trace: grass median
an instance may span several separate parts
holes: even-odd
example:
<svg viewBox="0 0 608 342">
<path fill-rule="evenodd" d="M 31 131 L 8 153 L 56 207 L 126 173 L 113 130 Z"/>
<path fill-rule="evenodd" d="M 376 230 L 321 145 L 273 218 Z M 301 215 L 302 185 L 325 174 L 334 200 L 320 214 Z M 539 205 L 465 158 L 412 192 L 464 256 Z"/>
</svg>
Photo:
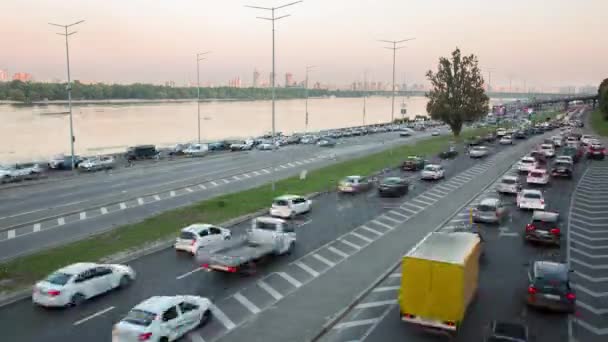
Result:
<svg viewBox="0 0 608 342">
<path fill-rule="evenodd" d="M 591 114 L 590 120 L 590 124 L 595 133 L 599 135 L 604 137 L 608 137 L 608 120 L 606 120 L 603 113 L 598 109 L 595 109 Z"/>
<path fill-rule="evenodd" d="M 274 197 L 281 194 L 289 193 L 302 195 L 333 189 L 341 178 L 354 174 L 368 175 L 389 167 L 397 166 L 406 156 L 415 154 L 430 157 L 445 149 L 454 137 L 450 136 L 441 136 L 422 140 L 412 145 L 402 145 L 389 150 L 342 162 L 308 172 L 306 179 L 302 180 L 298 177 L 292 177 L 276 182 L 276 191 L 272 191 L 268 184 L 240 192 L 223 195 L 181 208 L 168 211 L 134 224 L 127 225 L 75 242 L 25 256 L 0 264 L 0 292 L 15 290 L 29 286 L 49 273 L 61 267 L 75 262 L 100 260 L 104 257 L 176 235 L 180 229 L 192 223 L 203 222 L 215 224 L 268 207 Z M 460 138 L 464 139 L 472 136 L 486 133 L 488 129 L 481 128 L 463 132 Z"/>
</svg>

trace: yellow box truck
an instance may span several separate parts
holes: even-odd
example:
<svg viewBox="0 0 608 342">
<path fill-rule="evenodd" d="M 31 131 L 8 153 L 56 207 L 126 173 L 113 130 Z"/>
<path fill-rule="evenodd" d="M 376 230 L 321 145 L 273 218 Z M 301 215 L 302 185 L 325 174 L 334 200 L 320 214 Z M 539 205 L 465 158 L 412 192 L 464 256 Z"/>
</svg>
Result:
<svg viewBox="0 0 608 342">
<path fill-rule="evenodd" d="M 468 307 L 475 295 L 478 285 L 479 260 L 482 246 L 479 234 L 464 232 L 433 232 L 428 235 L 403 257 L 401 285 L 399 295 L 400 313 L 402 321 L 430 329 L 456 333 L 465 316 Z"/>
</svg>

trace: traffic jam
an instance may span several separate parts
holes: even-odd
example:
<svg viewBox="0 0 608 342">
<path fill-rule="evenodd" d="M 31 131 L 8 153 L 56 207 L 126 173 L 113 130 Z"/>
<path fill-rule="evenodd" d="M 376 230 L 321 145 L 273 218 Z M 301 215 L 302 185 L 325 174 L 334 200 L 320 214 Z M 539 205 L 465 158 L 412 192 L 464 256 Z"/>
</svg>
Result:
<svg viewBox="0 0 608 342">
<path fill-rule="evenodd" d="M 113 341 L 175 341 L 193 331 L 203 340 L 215 340 L 245 320 L 225 303 L 230 300 L 254 316 L 265 307 L 244 294 L 248 288 L 259 287 L 274 302 L 296 290 L 404 221 L 408 215 L 396 209 L 408 202 L 411 214 L 430 206 L 421 194 L 430 189 L 442 188 L 445 193 L 474 179 L 475 174 L 488 171 L 502 152 L 542 133 L 543 139 L 515 164 L 512 171 L 502 177 L 466 210 L 467 220 L 430 234 L 405 256 L 396 276 L 387 278 L 397 281 L 390 305 L 398 307 L 400 322 L 436 332 L 458 334 L 461 341 L 481 340 L 472 330 L 483 331 L 488 341 L 500 341 L 508 331 L 520 331 L 509 341 L 528 341 L 536 326 L 543 327 L 546 309 L 575 314 L 579 294 L 572 282 L 573 272 L 565 257 L 570 194 L 585 168 L 604 159 L 606 149 L 592 136 L 584 135 L 565 123 L 500 130 L 483 137 L 475 137 L 466 142 L 466 148 L 451 146 L 437 156 L 405 156 L 401 167 L 373 175 L 346 175 L 336 183 L 336 191 L 312 198 L 294 194 L 284 194 L 274 199 L 266 213 L 229 228 L 198 222 L 182 229 L 175 240 L 173 258 L 166 252 L 154 254 L 154 258 L 171 258 L 168 263 L 183 271 L 174 281 L 192 277 L 217 287 L 208 297 L 205 290 L 187 294 L 182 287 L 173 285 L 178 294 L 167 294 L 162 282 L 155 288 L 159 293 L 143 299 L 138 268 L 132 265 L 77 263 L 58 270 L 33 286 L 32 301 L 38 306 L 91 310 L 104 307 L 105 293 L 127 291 L 130 302 L 137 297 L 140 302 L 126 308 L 111 306 L 75 322 L 73 326 L 82 326 L 102 315 L 114 322 L 106 328 Z M 519 301 L 526 310 L 515 313 L 523 322 L 504 322 L 497 316 L 489 323 L 496 302 L 520 310 Z M 339 329 L 324 338 L 343 341 L 351 332 Z M 551 315 L 549 320 L 552 324 L 568 317 Z M 381 325 L 397 316 L 391 315 L 375 323 Z M 375 340 L 373 329 L 365 337 Z M 392 339 L 380 335 L 378 340 Z M 562 333 L 556 329 L 547 334 Z M 93 306 L 87 309 L 89 299 Z"/>
</svg>

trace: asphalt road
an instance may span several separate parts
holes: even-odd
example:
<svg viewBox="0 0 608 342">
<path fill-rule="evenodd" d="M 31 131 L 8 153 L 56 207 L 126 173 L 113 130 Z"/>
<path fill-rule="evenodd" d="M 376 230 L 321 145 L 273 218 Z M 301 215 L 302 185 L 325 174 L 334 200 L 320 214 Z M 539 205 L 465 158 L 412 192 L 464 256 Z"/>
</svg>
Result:
<svg viewBox="0 0 608 342">
<path fill-rule="evenodd" d="M 0 188 L 0 260 L 30 253 L 39 249 L 79 239 L 121 225 L 140 221 L 145 218 L 161 212 L 222 194 L 239 191 L 266 183 L 273 179 L 278 179 L 298 174 L 303 170 L 309 170 L 384 149 L 395 144 L 410 143 L 430 134 L 422 133 L 410 138 L 399 138 L 397 132 L 344 139 L 340 145 L 330 149 L 307 145 L 286 146 L 276 152 L 256 151 L 221 155 L 173 164 L 162 163 L 154 167 L 127 169 L 109 173 L 100 172 L 96 174 L 57 182 L 42 183 L 23 187 Z"/>
<path fill-rule="evenodd" d="M 254 316 L 255 308 L 243 305 L 237 293 L 248 299 L 257 308 L 261 310 L 304 289 L 308 283 L 313 283 L 323 274 L 334 274 L 334 267 L 346 262 L 352 264 L 348 257 L 355 256 L 378 239 L 385 238 L 384 233 L 389 232 L 416 213 L 429 206 L 443 194 L 447 195 L 462 188 L 466 184 L 474 181 L 474 176 L 493 171 L 492 167 L 502 158 L 512 154 L 509 148 L 506 153 L 484 161 L 474 161 L 465 156 L 445 162 L 447 180 L 435 183 L 418 181 L 416 173 L 402 173 L 408 177 L 412 177 L 413 187 L 406 197 L 399 199 L 380 199 L 374 191 L 353 196 L 340 196 L 335 193 L 324 194 L 314 199 L 312 213 L 297 219 L 298 229 L 298 239 L 295 253 L 258 266 L 256 275 L 248 276 L 203 272 L 191 257 L 176 253 L 171 248 L 141 258 L 129 263 L 138 272 L 138 278 L 129 289 L 103 296 L 76 308 L 63 310 L 49 310 L 36 307 L 27 299 L 0 308 L 0 330 L 4 339 L 18 341 L 107 341 L 110 337 L 111 328 L 132 306 L 153 295 L 196 294 L 211 298 L 215 302 L 214 318 L 209 324 L 185 339 L 212 341 L 220 338 L 233 328 Z M 234 234 L 241 234 L 250 223 L 246 222 L 232 228 Z M 36 322 L 32 326 L 16 324 L 17 318 L 19 322 Z M 435 216 L 434 220 L 448 216 L 448 211 Z M 260 283 L 266 285 L 275 290 L 271 295 Z M 371 275 L 384 270 L 379 268 L 370 271 Z M 309 301 L 320 305 L 314 297 L 308 297 Z M 425 219 L 421 216 L 420 220 L 426 230 Z M 458 205 L 455 200 L 451 205 Z M 436 190 L 429 194 L 431 188 Z"/>
</svg>

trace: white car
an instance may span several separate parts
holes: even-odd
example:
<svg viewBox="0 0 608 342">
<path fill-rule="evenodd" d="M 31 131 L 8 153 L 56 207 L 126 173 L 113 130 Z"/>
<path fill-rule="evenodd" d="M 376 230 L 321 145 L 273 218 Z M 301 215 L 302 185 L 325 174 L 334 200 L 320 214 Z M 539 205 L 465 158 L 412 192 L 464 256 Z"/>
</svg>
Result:
<svg viewBox="0 0 608 342">
<path fill-rule="evenodd" d="M 498 129 L 496 133 L 497 136 L 500 137 L 504 137 L 502 136 L 506 135 L 506 130 L 501 128 L 502 129 Z"/>
<path fill-rule="evenodd" d="M 530 184 L 545 185 L 549 183 L 549 173 L 544 169 L 532 169 L 528 174 L 526 180 L 527 183 Z"/>
<path fill-rule="evenodd" d="M 5 183 L 11 182 L 16 180 L 20 177 L 20 173 L 16 169 L 2 166 L 0 164 L 0 184 Z"/>
<path fill-rule="evenodd" d="M 207 224 L 193 224 L 182 229 L 179 236 L 176 240 L 174 247 L 177 251 L 185 251 L 195 255 L 199 249 L 211 245 L 220 241 L 231 239 L 231 231 L 228 229 Z"/>
<path fill-rule="evenodd" d="M 158 341 L 163 342 L 175 341 L 192 330 L 207 323 L 211 317 L 211 301 L 204 297 L 188 295 L 179 295 L 177 296 L 157 296 L 151 297 L 134 307 L 121 321 L 114 325 L 112 332 L 112 342 Z"/>
<path fill-rule="evenodd" d="M 589 144 L 591 139 L 592 140 L 596 138 L 595 137 L 591 135 L 582 135 L 580 141 L 584 144 Z"/>
<path fill-rule="evenodd" d="M 444 168 L 440 165 L 434 164 L 427 164 L 421 172 L 421 179 L 426 180 L 436 180 L 441 179 L 445 177 L 445 172 Z"/>
<path fill-rule="evenodd" d="M 517 167 L 518 171 L 523 172 L 528 172 L 532 170 L 537 168 L 538 164 L 535 158 L 531 156 L 525 156 L 518 162 Z"/>
<path fill-rule="evenodd" d="M 518 193 L 516 201 L 518 208 L 523 209 L 545 210 L 545 202 L 541 191 L 532 189 L 525 189 Z"/>
<path fill-rule="evenodd" d="M 561 155 L 556 158 L 555 163 L 564 162 L 572 164 L 574 164 L 574 162 L 573 157 L 569 156 Z"/>
<path fill-rule="evenodd" d="M 440 131 L 438 130 L 434 130 L 431 135 L 434 136 L 438 136 L 440 135 Z"/>
<path fill-rule="evenodd" d="M 293 218 L 297 215 L 307 213 L 311 210 L 312 201 L 305 198 L 301 196 L 295 195 L 284 195 L 274 199 L 270 211 L 270 215 L 274 217 L 285 218 Z"/>
<path fill-rule="evenodd" d="M 499 144 L 504 145 L 511 145 L 513 144 L 513 140 L 511 136 L 509 135 L 505 135 L 499 140 Z"/>
<path fill-rule="evenodd" d="M 563 138 L 560 136 L 553 136 L 552 138 L 551 136 L 551 141 L 552 141 L 554 146 L 557 147 L 561 147 L 563 144 Z"/>
<path fill-rule="evenodd" d="M 551 144 L 541 144 L 540 149 L 545 155 L 547 157 L 551 158 L 555 156 L 555 150 L 553 145 Z"/>
<path fill-rule="evenodd" d="M 127 287 L 136 277 L 135 271 L 130 266 L 115 264 L 76 263 L 57 270 L 48 276 L 44 280 L 37 282 L 33 288 L 32 300 L 36 304 L 47 307 L 59 307 L 76 306 L 91 298 L 114 289 Z"/>
<path fill-rule="evenodd" d="M 481 158 L 486 156 L 489 154 L 489 150 L 487 147 L 483 146 L 473 146 L 469 151 L 469 156 L 472 158 Z"/>
<path fill-rule="evenodd" d="M 209 148 L 207 144 L 191 144 L 188 148 L 183 151 L 183 152 L 186 156 L 195 157 L 201 157 L 207 155 L 209 152 Z"/>
<path fill-rule="evenodd" d="M 79 164 L 78 168 L 83 171 L 89 171 L 108 170 L 114 168 L 115 164 L 115 159 L 111 156 L 104 156 L 100 157 L 90 158 L 86 159 Z"/>
<path fill-rule="evenodd" d="M 257 148 L 260 150 L 273 150 L 273 146 L 272 143 L 264 142 L 259 144 L 258 143 Z"/>
<path fill-rule="evenodd" d="M 500 193 L 512 194 L 516 194 L 521 190 L 521 186 L 519 183 L 518 177 L 514 176 L 510 176 L 508 175 L 503 177 L 502 177 L 500 181 L 497 185 L 496 187 L 496 191 Z"/>
</svg>

